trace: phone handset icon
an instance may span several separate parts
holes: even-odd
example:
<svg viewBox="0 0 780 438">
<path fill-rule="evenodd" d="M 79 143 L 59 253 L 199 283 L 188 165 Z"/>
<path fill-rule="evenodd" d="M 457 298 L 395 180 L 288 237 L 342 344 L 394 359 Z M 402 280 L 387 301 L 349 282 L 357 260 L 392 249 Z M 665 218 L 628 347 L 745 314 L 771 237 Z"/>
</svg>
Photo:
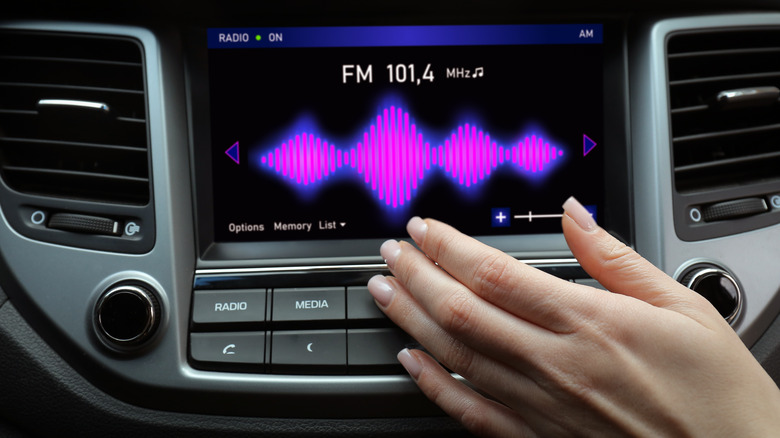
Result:
<svg viewBox="0 0 780 438">
<path fill-rule="evenodd" d="M 223 353 L 225 355 L 231 355 L 236 354 L 234 350 L 235 350 L 236 346 L 235 344 L 230 344 L 224 347 L 222 354 Z"/>
</svg>

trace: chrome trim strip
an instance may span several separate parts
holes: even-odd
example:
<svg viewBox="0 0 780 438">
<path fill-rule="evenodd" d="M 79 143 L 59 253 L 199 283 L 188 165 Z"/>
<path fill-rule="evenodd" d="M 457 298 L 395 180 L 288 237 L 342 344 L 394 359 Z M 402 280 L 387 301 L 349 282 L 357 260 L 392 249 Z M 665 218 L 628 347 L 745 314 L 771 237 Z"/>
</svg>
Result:
<svg viewBox="0 0 780 438">
<path fill-rule="evenodd" d="M 263 267 L 251 268 L 225 268 L 203 269 L 196 269 L 195 275 L 245 274 L 262 273 L 278 273 L 302 271 L 313 272 L 320 271 L 343 270 L 387 270 L 387 265 L 383 263 L 375 264 L 334 265 L 306 266 Z M 518 260 L 528 265 L 537 266 L 568 264 L 579 264 L 575 258 L 567 258 L 563 259 L 538 259 Z"/>
<path fill-rule="evenodd" d="M 76 108 L 96 110 L 103 112 L 109 112 L 109 106 L 105 103 L 86 101 L 78 100 L 56 99 L 40 99 L 37 104 L 40 107 L 49 107 L 53 108 L 55 107 Z"/>
<path fill-rule="evenodd" d="M 138 341 L 144 339 L 152 332 L 159 317 L 155 308 L 155 302 L 149 292 L 142 288 L 131 285 L 121 285 L 110 290 L 99 298 L 96 306 L 95 317 L 99 330 L 98 334 L 115 343 L 110 347 L 125 346 L 131 346 Z M 129 338 L 120 338 L 111 334 L 104 325 L 102 314 L 103 308 L 110 297 L 124 293 L 129 293 L 140 299 L 144 302 L 147 320 L 141 331 L 136 335 Z"/>
</svg>

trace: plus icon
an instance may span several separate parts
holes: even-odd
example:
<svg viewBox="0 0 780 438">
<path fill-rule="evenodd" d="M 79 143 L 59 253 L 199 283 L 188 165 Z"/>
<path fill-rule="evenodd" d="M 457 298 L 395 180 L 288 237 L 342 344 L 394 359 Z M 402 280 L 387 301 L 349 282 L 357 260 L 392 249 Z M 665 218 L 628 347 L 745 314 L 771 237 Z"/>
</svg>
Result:
<svg viewBox="0 0 780 438">
<path fill-rule="evenodd" d="M 510 208 L 492 208 L 491 211 L 491 223 L 492 227 L 510 227 Z"/>
</svg>

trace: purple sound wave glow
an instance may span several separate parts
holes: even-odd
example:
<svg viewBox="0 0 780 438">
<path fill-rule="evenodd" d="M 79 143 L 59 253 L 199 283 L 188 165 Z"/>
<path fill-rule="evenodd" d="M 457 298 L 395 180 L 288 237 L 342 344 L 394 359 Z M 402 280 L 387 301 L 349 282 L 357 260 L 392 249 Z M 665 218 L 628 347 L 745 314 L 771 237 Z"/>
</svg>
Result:
<svg viewBox="0 0 780 438">
<path fill-rule="evenodd" d="M 434 168 L 442 170 L 461 186 L 470 188 L 485 179 L 500 165 L 510 164 L 522 171 L 532 174 L 547 171 L 551 162 L 563 156 L 563 150 L 551 145 L 542 138 L 535 135 L 527 136 L 511 146 L 498 145 L 489 135 L 468 123 L 460 126 L 441 143 L 435 146 L 424 140 L 423 135 L 402 109 L 392 106 L 381 113 L 353 148 L 341 149 L 314 134 L 302 132 L 260 157 L 261 165 L 300 185 L 307 186 L 322 181 L 342 169 L 350 169 L 360 175 L 365 183 L 386 206 L 396 207 L 403 206 L 411 200 L 427 172 Z"/>
</svg>

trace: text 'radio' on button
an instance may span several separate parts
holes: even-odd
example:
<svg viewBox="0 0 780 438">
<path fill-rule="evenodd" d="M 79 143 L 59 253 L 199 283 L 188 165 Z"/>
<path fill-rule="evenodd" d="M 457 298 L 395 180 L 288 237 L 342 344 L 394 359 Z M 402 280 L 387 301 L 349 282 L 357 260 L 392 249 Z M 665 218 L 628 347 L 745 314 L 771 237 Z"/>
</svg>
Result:
<svg viewBox="0 0 780 438">
<path fill-rule="evenodd" d="M 265 289 L 240 289 L 238 290 L 201 290 L 195 291 L 193 300 L 193 322 L 197 324 L 224 323 L 265 322 L 266 294 Z"/>
</svg>

